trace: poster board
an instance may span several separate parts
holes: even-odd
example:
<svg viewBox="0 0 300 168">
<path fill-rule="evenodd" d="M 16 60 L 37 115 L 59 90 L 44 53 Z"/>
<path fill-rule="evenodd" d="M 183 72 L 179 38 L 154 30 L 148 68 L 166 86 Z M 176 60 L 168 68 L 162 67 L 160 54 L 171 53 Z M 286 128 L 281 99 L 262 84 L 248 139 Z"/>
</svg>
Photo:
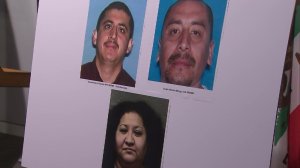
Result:
<svg viewBox="0 0 300 168">
<path fill-rule="evenodd" d="M 137 70 L 135 87 L 129 87 L 82 79 L 79 77 L 89 10 L 89 1 L 74 1 L 42 0 L 39 5 L 39 12 L 37 24 L 28 108 L 22 162 L 23 166 L 33 168 L 62 167 L 101 167 L 105 138 L 105 134 L 110 101 L 111 91 L 116 90 L 155 97 L 169 100 L 168 111 L 162 156 L 161 167 L 237 167 L 251 168 L 256 167 L 268 167 L 270 162 L 272 143 L 281 77 L 290 26 L 295 1 L 264 0 L 264 1 L 228 0 L 222 30 L 214 81 L 213 90 L 208 90 L 193 88 L 179 87 L 163 83 L 157 86 L 147 81 L 149 63 L 153 44 L 156 20 L 159 7 L 159 0 L 146 1 L 146 9 Z"/>
</svg>

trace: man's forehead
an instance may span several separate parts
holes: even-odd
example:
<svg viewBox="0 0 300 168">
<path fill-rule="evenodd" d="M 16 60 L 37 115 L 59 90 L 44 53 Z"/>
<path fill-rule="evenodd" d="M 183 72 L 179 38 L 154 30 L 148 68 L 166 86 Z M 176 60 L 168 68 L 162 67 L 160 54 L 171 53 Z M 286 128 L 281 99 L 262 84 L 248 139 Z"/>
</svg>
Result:
<svg viewBox="0 0 300 168">
<path fill-rule="evenodd" d="M 207 9 L 205 5 L 198 1 L 181 1 L 172 6 L 172 7 L 168 13 L 168 14 L 166 17 L 164 25 L 165 26 L 172 24 L 172 23 L 177 24 L 184 24 L 184 22 L 189 23 L 194 23 L 209 24 L 209 17 Z"/>
<path fill-rule="evenodd" d="M 121 15 L 125 16 L 121 18 L 123 18 L 123 22 L 127 22 L 125 23 L 129 25 L 130 16 L 123 10 L 121 9 L 111 9 L 107 11 L 106 11 L 103 18 L 101 22 L 103 22 L 107 20 L 109 20 L 113 21 L 112 18 L 117 18 L 121 20 L 120 17 L 121 19 L 120 15 Z"/>
<path fill-rule="evenodd" d="M 173 7 L 185 5 L 192 5 L 193 6 L 198 4 L 199 5 L 204 5 L 205 3 L 201 0 L 178 0 L 174 3 Z"/>
<path fill-rule="evenodd" d="M 176 23 L 195 23 L 199 22 L 209 24 L 209 17 L 206 11 L 195 10 L 191 9 L 192 10 L 183 10 L 171 11 L 165 21 L 166 26 L 167 25 L 171 23 L 171 22 Z"/>
<path fill-rule="evenodd" d="M 205 13 L 205 15 L 209 15 L 207 14 L 208 12 L 207 8 L 201 1 L 191 0 L 181 0 L 183 1 L 178 1 L 170 10 L 168 17 L 178 14 L 179 15 L 193 13 Z"/>
</svg>

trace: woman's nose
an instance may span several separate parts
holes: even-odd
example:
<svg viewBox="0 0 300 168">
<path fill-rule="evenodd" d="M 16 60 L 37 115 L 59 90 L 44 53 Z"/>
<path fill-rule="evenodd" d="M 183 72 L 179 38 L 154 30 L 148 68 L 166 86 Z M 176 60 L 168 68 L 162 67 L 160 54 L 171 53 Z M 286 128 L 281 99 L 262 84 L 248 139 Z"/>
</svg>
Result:
<svg viewBox="0 0 300 168">
<path fill-rule="evenodd" d="M 129 135 L 128 133 L 126 137 L 125 138 L 125 143 L 130 146 L 131 145 L 135 144 L 134 143 L 134 139 L 133 135 L 129 133 Z"/>
</svg>

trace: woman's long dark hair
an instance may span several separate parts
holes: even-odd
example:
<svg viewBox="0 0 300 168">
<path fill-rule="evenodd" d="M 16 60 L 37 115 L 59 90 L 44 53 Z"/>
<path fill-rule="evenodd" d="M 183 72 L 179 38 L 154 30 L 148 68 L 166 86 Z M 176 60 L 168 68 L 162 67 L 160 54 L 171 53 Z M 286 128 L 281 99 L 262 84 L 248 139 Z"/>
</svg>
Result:
<svg viewBox="0 0 300 168">
<path fill-rule="evenodd" d="M 142 101 L 134 102 L 126 101 L 118 104 L 111 109 L 108 116 L 107 128 L 105 144 L 103 157 L 102 168 L 113 168 L 115 161 L 116 157 L 115 140 L 115 134 L 121 118 L 125 113 L 131 112 L 135 112 L 142 118 L 144 126 L 145 127 L 147 136 L 146 137 L 147 151 L 144 160 L 144 167 L 151 168 L 158 168 L 160 167 L 163 145 L 164 131 L 161 120 L 154 111 L 149 105 Z"/>
</svg>

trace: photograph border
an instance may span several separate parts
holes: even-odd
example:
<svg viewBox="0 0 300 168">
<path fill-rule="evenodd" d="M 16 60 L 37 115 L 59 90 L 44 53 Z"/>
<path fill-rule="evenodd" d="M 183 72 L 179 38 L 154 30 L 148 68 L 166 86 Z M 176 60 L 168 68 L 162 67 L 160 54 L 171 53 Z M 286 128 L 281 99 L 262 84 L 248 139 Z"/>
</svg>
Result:
<svg viewBox="0 0 300 168">
<path fill-rule="evenodd" d="M 147 152 L 150 152 L 150 155 L 146 154 L 145 161 L 151 164 L 156 167 L 162 164 L 163 158 L 163 154 L 164 142 L 166 135 L 167 119 L 169 110 L 170 100 L 165 98 L 157 97 L 152 96 L 139 93 L 127 92 L 112 89 L 111 92 L 107 122 L 104 147 L 103 154 L 102 167 L 106 167 L 111 165 L 114 162 L 113 153 L 115 147 L 113 146 L 112 139 L 110 139 L 114 137 L 114 130 L 115 126 L 116 118 L 111 118 L 117 116 L 110 111 L 121 103 L 128 102 L 143 102 L 147 105 L 153 110 L 154 114 L 145 116 L 143 117 L 150 117 L 148 123 L 150 123 L 150 128 L 154 130 L 148 132 L 153 137 L 146 138 L 155 144 L 150 145 L 148 144 Z M 155 126 L 159 122 L 155 120 L 160 120 L 162 126 Z M 159 127 L 162 134 L 157 133 Z M 154 149 L 148 149 L 152 147 Z M 148 110 L 144 109 L 148 112 Z M 154 126 L 155 128 L 151 128 Z"/>
<path fill-rule="evenodd" d="M 141 39 L 143 32 L 143 28 L 145 15 L 145 11 L 147 2 L 146 0 L 141 0 L 137 4 L 135 0 L 126 0 L 122 1 L 127 5 L 131 12 L 134 19 L 134 23 L 133 43 L 133 47 L 131 53 L 124 58 L 123 67 L 134 80 L 136 80 L 138 63 L 140 51 L 141 43 Z M 93 60 L 95 56 L 95 49 L 92 44 L 92 33 L 96 26 L 98 18 L 100 14 L 103 10 L 108 5 L 116 0 L 100 0 L 102 1 L 94 0 L 90 0 L 89 7 L 88 15 L 85 34 L 83 51 L 82 56 L 82 65 Z"/>
<path fill-rule="evenodd" d="M 207 90 L 213 90 L 214 83 L 217 63 L 219 52 L 219 48 L 221 41 L 223 26 L 228 0 L 221 0 L 223 1 L 215 0 L 203 0 L 211 7 L 214 17 L 213 38 L 215 46 L 214 48 L 212 64 L 207 68 L 205 70 L 200 80 Z M 175 0 L 170 0 L 168 1 L 160 1 L 159 6 L 156 25 L 152 51 L 149 70 L 148 75 L 148 79 L 149 81 L 160 82 L 160 71 L 159 66 L 157 62 L 158 46 L 158 42 L 160 38 L 163 23 L 165 15 L 169 6 L 175 2 Z"/>
</svg>

